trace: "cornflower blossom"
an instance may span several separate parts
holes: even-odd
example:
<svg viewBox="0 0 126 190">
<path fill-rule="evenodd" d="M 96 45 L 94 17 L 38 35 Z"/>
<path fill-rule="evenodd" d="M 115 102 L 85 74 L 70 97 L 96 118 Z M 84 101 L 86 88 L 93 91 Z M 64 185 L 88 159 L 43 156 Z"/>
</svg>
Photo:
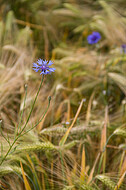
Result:
<svg viewBox="0 0 126 190">
<path fill-rule="evenodd" d="M 122 53 L 126 54 L 126 44 L 122 44 L 121 47 L 121 53 Z"/>
<path fill-rule="evenodd" d="M 92 34 L 88 35 L 87 40 L 89 44 L 96 44 L 101 38 L 101 36 L 99 32 L 92 32 Z"/>
<path fill-rule="evenodd" d="M 55 71 L 55 68 L 50 68 L 50 66 L 54 63 L 52 61 L 42 60 L 44 59 L 39 59 L 38 58 L 37 63 L 33 63 L 33 70 L 36 72 L 41 71 L 40 76 L 41 74 L 44 75 L 50 74 Z"/>
</svg>

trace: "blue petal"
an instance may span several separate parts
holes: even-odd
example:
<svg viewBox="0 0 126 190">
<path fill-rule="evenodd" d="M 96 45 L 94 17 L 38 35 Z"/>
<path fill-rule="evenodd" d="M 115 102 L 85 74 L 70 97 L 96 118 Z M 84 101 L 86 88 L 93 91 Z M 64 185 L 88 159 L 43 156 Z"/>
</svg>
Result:
<svg viewBox="0 0 126 190">
<path fill-rule="evenodd" d="M 39 71 L 39 68 L 33 68 L 34 71 L 37 72 Z"/>
<path fill-rule="evenodd" d="M 122 44 L 121 48 L 122 47 L 124 50 L 126 48 L 126 44 Z"/>
<path fill-rule="evenodd" d="M 47 74 L 46 71 L 43 71 L 39 74 L 41 75 L 42 74 L 46 75 Z"/>
<path fill-rule="evenodd" d="M 43 70 L 40 74 L 41 76 L 41 74 L 45 74 Z"/>
<path fill-rule="evenodd" d="M 38 59 L 37 63 L 40 65 L 44 64 L 43 63 L 43 60 L 42 59 Z"/>
<path fill-rule="evenodd" d="M 33 67 L 34 67 L 38 68 L 39 66 L 35 63 L 33 63 Z"/>
<path fill-rule="evenodd" d="M 55 68 L 49 68 L 50 73 L 51 72 L 54 72 L 55 70 Z"/>
<path fill-rule="evenodd" d="M 50 72 L 46 70 L 45 73 L 46 74 L 50 74 Z"/>
<path fill-rule="evenodd" d="M 92 44 L 92 35 L 89 35 L 87 38 L 88 43 L 91 44 Z"/>
<path fill-rule="evenodd" d="M 43 61 L 43 64 L 46 65 L 48 61 L 44 60 L 46 61 Z"/>
<path fill-rule="evenodd" d="M 54 63 L 52 61 L 49 61 L 48 66 L 50 66 Z"/>
<path fill-rule="evenodd" d="M 41 75 L 42 74 L 47 75 L 45 74 L 50 74 L 50 71 L 46 70 L 47 71 L 43 71 L 39 74 Z"/>
<path fill-rule="evenodd" d="M 94 35 L 98 37 L 99 38 L 101 38 L 101 36 L 99 32 L 93 32 L 92 35 Z"/>
</svg>

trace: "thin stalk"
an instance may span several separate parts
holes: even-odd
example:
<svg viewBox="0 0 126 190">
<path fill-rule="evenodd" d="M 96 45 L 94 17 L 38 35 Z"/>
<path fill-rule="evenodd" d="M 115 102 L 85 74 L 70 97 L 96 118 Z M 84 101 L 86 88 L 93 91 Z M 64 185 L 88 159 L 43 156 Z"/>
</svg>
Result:
<svg viewBox="0 0 126 190">
<path fill-rule="evenodd" d="M 102 152 L 104 152 L 108 143 L 110 139 L 114 134 L 113 132 L 108 138 L 104 147 Z"/>
<path fill-rule="evenodd" d="M 29 120 L 34 107 L 36 101 L 41 88 L 43 82 L 44 76 L 45 75 L 42 75 L 42 79 L 37 93 L 32 106 L 31 110 L 29 114 L 26 122 L 23 128 L 22 129 L 19 133 L 19 135 L 23 132 L 27 125 Z"/>
<path fill-rule="evenodd" d="M 97 172 L 99 175 L 101 168 L 103 159 L 103 155 L 102 153 L 100 160 L 98 168 L 98 172 Z"/>
<path fill-rule="evenodd" d="M 65 177 L 64 165 L 63 161 L 62 152 L 60 151 L 59 150 L 61 162 L 62 169 L 62 173 L 63 177 L 64 185 L 66 185 L 65 180 L 64 181 Z"/>
<path fill-rule="evenodd" d="M 1 134 L 5 140 L 6 140 L 9 145 L 10 145 L 9 136 L 8 138 L 3 134 L 1 126 L 2 120 L 0 120 L 0 130 Z"/>
<path fill-rule="evenodd" d="M 16 136 L 18 134 L 18 130 L 19 130 L 22 122 L 23 114 L 25 106 L 26 99 L 27 95 L 27 85 L 25 85 L 25 96 L 24 101 L 23 108 L 21 112 L 21 115 L 20 120 L 18 126 Z"/>
<path fill-rule="evenodd" d="M 18 138 L 24 135 L 25 134 L 26 134 L 33 129 L 42 121 L 46 114 L 49 108 L 51 99 L 49 97 L 48 99 L 48 105 L 41 119 L 32 127 L 23 133 L 24 134 L 19 135 L 19 137 Z"/>
<path fill-rule="evenodd" d="M 1 166 L 2 164 L 8 155 L 16 141 L 16 138 L 11 145 L 7 152 L 3 158 L 0 164 Z"/>
<path fill-rule="evenodd" d="M 103 159 L 103 154 L 105 151 L 107 145 L 110 139 L 114 134 L 112 133 L 108 138 L 104 147 L 102 153 L 99 164 L 98 171 L 98 175 L 100 172 L 100 171 Z"/>
</svg>

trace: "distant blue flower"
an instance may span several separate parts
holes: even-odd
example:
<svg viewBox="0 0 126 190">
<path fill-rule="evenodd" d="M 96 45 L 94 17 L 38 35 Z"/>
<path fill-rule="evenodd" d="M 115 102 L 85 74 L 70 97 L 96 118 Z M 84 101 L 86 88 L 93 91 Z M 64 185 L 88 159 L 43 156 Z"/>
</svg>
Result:
<svg viewBox="0 0 126 190">
<path fill-rule="evenodd" d="M 55 71 L 55 68 L 50 68 L 50 67 L 53 63 L 54 62 L 50 61 L 49 62 L 45 60 L 39 59 L 38 59 L 37 63 L 33 63 L 33 71 L 34 69 L 36 73 L 37 72 L 40 70 L 41 71 L 40 75 L 43 74 L 43 75 L 50 74 Z"/>
<path fill-rule="evenodd" d="M 121 47 L 121 53 L 122 53 L 126 54 L 126 44 L 122 44 Z"/>
<path fill-rule="evenodd" d="M 87 40 L 89 44 L 94 44 L 98 42 L 101 38 L 101 36 L 99 32 L 93 32 L 92 34 L 87 37 Z"/>
</svg>

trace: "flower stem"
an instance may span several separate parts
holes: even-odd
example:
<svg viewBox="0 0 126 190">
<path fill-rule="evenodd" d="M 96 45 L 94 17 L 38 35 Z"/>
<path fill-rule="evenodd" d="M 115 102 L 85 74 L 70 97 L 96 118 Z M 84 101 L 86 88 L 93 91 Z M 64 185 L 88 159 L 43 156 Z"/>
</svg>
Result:
<svg viewBox="0 0 126 190">
<path fill-rule="evenodd" d="M 31 110 L 29 114 L 26 122 L 23 128 L 22 129 L 19 133 L 19 135 L 23 132 L 27 125 L 29 120 L 34 107 L 36 101 L 41 88 L 43 82 L 44 76 L 45 75 L 42 75 L 42 79 L 37 93 L 32 106 Z"/>
<path fill-rule="evenodd" d="M 48 105 L 42 117 L 34 126 L 27 130 L 22 134 L 19 135 L 18 138 L 26 134 L 33 129 L 42 121 L 46 114 L 49 108 L 51 99 L 48 99 Z"/>
</svg>

